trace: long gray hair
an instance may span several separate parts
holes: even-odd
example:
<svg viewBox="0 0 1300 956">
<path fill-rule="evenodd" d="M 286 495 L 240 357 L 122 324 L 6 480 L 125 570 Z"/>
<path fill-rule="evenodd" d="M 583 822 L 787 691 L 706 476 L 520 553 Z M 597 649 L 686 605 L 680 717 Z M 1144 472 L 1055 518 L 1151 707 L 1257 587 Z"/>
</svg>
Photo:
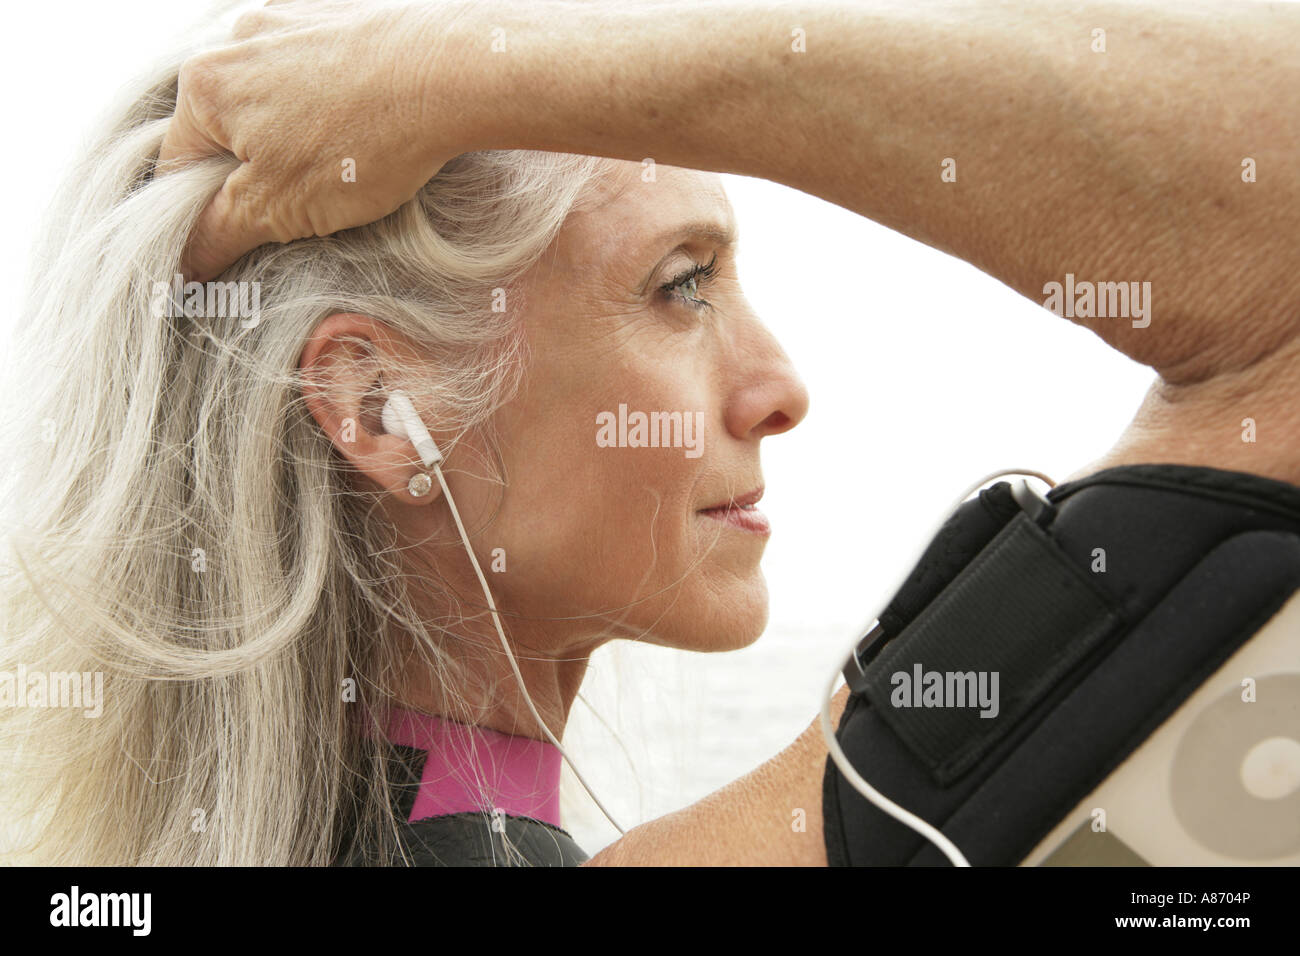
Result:
<svg viewBox="0 0 1300 956">
<path fill-rule="evenodd" d="M 177 273 L 182 246 L 201 210 L 237 162 L 224 156 L 154 179 L 155 159 L 176 100 L 177 56 L 117 115 L 68 181 L 35 262 L 32 295 L 15 337 L 18 373 L 5 417 L 10 537 L 0 580 L 0 673 L 104 674 L 102 714 L 87 718 L 86 707 L 0 706 L 0 812 L 23 826 L 7 859 L 54 864 L 328 864 L 355 832 L 383 858 L 395 837 L 386 745 L 368 724 L 390 699 L 398 674 L 397 634 L 411 640 L 444 688 L 457 688 L 456 662 L 438 647 L 438 626 L 423 619 L 389 525 L 304 407 L 298 361 L 305 341 L 320 320 L 337 311 L 371 315 L 416 342 L 429 365 L 403 373 L 417 406 L 437 405 L 442 429 L 489 431 L 493 412 L 517 390 L 525 361 L 517 295 L 503 313 L 493 303 L 537 259 L 588 192 L 604 160 L 519 150 L 466 154 L 450 162 L 409 202 L 379 222 L 326 237 L 258 248 L 220 277 L 221 282 L 256 283 L 259 314 L 187 316 L 159 307 L 158 290 Z"/>
</svg>

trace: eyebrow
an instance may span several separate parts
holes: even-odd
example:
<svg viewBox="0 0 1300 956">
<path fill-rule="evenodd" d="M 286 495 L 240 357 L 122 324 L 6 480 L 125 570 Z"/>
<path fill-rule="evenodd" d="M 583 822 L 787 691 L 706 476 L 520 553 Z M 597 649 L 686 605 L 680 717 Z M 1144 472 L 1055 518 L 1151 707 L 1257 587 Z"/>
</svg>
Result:
<svg viewBox="0 0 1300 956">
<path fill-rule="evenodd" d="M 652 244 L 657 245 L 663 244 L 678 238 L 704 239 L 725 246 L 735 246 L 738 241 L 738 230 L 734 220 L 730 220 L 724 224 L 712 219 L 696 220 L 675 226 L 656 237 Z"/>
<path fill-rule="evenodd" d="M 676 241 L 673 247 L 665 255 L 658 259 L 639 290 L 643 294 L 648 290 L 655 273 L 666 259 L 681 248 L 686 241 L 695 240 L 703 240 L 735 251 L 739 241 L 738 229 L 734 218 L 728 220 L 725 224 L 713 219 L 695 220 L 679 224 L 661 233 L 645 244 L 646 249 L 655 249 Z"/>
</svg>

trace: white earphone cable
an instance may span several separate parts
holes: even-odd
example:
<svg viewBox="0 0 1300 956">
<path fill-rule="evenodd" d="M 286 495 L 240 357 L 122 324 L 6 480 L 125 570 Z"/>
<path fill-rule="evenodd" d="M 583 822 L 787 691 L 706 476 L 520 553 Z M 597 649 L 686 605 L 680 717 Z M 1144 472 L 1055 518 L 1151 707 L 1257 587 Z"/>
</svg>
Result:
<svg viewBox="0 0 1300 956">
<path fill-rule="evenodd" d="M 391 389 L 382 411 L 381 418 L 385 433 L 411 441 L 425 467 L 431 469 L 436 476 L 485 597 L 493 622 L 522 694 L 533 717 L 548 739 L 555 747 L 599 809 L 620 834 L 626 833 L 597 797 L 573 761 L 540 716 L 528 691 L 515 657 L 506 638 L 491 592 L 480 566 L 440 466 L 444 457 L 406 393 L 399 389 Z"/>
<path fill-rule="evenodd" d="M 611 815 L 587 783 L 575 764 L 541 718 L 528 691 L 514 655 L 505 636 L 490 590 L 470 542 L 439 464 L 435 463 L 433 468 L 447 502 L 488 604 L 492 619 L 523 696 L 535 720 L 550 741 L 554 745 L 588 794 L 611 824 L 622 834 L 627 833 Z"/>
</svg>

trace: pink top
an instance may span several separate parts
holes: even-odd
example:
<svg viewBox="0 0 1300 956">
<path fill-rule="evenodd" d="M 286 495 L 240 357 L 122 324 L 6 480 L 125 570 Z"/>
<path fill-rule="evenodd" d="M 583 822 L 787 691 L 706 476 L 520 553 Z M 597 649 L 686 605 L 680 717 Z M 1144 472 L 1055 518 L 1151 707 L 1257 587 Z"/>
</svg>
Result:
<svg viewBox="0 0 1300 956">
<path fill-rule="evenodd" d="M 392 743 L 427 751 L 420 787 L 407 822 L 450 814 L 499 810 L 510 816 L 529 817 L 561 828 L 559 794 L 561 755 L 553 744 L 399 709 L 393 709 L 389 716 L 388 737 Z"/>
</svg>

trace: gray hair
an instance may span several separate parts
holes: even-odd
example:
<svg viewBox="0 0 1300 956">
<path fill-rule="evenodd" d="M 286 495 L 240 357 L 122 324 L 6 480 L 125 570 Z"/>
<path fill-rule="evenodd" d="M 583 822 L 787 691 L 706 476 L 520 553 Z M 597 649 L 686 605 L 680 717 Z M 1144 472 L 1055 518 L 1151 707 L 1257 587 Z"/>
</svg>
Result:
<svg viewBox="0 0 1300 956">
<path fill-rule="evenodd" d="M 525 360 L 514 281 L 540 257 L 574 208 L 580 208 L 605 159 L 517 150 L 469 153 L 452 160 L 408 202 L 381 221 L 326 237 L 258 247 L 220 277 L 220 282 L 257 283 L 259 317 L 159 315 L 157 289 L 178 272 L 181 249 L 200 212 L 238 161 L 220 156 L 154 179 L 157 153 L 175 103 L 180 58 L 175 56 L 88 151 L 66 185 L 35 264 L 31 297 L 15 336 L 16 371 L 5 446 L 22 462 L 9 476 L 10 537 L 0 575 L 0 671 L 103 672 L 106 701 L 97 719 L 67 707 L 0 707 L 0 810 L 25 824 L 22 842 L 8 857 L 58 865 L 313 865 L 334 862 L 348 832 L 379 846 L 395 842 L 385 744 L 368 724 L 391 697 L 397 676 L 396 633 L 411 634 L 444 689 L 458 686 L 457 663 L 438 647 L 437 626 L 423 619 L 394 545 L 395 535 L 303 405 L 298 362 L 305 340 L 321 320 L 337 311 L 371 315 L 416 342 L 428 365 L 399 370 L 416 405 L 437 405 L 440 426 L 457 433 L 489 428 L 493 412 L 517 390 Z M 493 290 L 512 288 L 509 310 L 493 311 Z"/>
</svg>

